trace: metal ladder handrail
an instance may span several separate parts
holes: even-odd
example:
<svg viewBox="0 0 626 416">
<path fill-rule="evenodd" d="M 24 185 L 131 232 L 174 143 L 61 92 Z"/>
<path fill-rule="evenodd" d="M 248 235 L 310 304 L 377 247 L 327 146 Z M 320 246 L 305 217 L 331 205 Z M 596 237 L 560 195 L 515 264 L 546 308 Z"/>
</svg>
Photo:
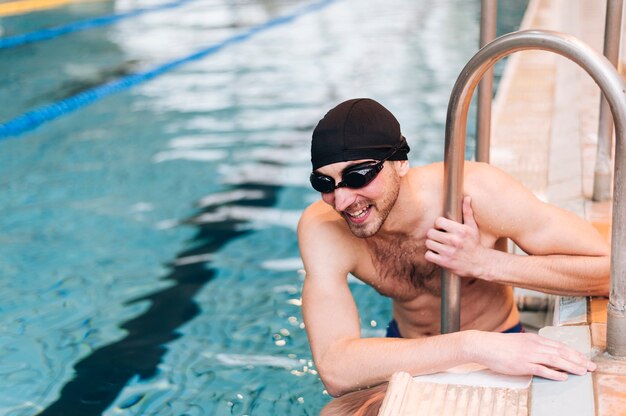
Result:
<svg viewBox="0 0 626 416">
<path fill-rule="evenodd" d="M 599 119 L 597 138 L 597 146 L 592 199 L 595 201 L 602 201 L 609 200 L 611 196 L 610 186 L 611 184 L 611 160 L 613 128 L 613 123 L 607 101 L 601 96 L 600 100 Z M 623 0 L 607 0 L 606 8 L 603 53 L 614 67 L 618 68 L 618 64 L 622 22 Z"/>
<path fill-rule="evenodd" d="M 481 162 L 489 162 L 490 156 L 491 117 L 494 77 L 494 73 L 493 69 L 488 69 L 478 85 L 476 113 L 476 135 L 475 160 Z M 480 26 L 479 47 L 481 48 L 496 38 L 497 14 L 497 0 L 481 0 L 481 13 Z"/>
<path fill-rule="evenodd" d="M 444 211 L 447 218 L 460 222 L 462 218 L 461 211 L 467 115 L 473 91 L 482 77 L 498 60 L 517 51 L 537 49 L 553 52 L 572 60 L 585 70 L 598 84 L 608 101 L 614 120 L 616 132 L 615 173 L 612 229 L 610 301 L 608 305 L 607 350 L 611 355 L 626 357 L 626 249 L 626 189 L 626 86 L 616 70 L 606 58 L 575 37 L 556 32 L 531 30 L 511 33 L 494 40 L 475 54 L 462 70 L 452 90 L 446 120 L 444 160 L 445 164 L 444 183 L 446 193 Z M 444 269 L 442 277 L 441 333 L 458 331 L 460 327 L 460 278 Z"/>
</svg>

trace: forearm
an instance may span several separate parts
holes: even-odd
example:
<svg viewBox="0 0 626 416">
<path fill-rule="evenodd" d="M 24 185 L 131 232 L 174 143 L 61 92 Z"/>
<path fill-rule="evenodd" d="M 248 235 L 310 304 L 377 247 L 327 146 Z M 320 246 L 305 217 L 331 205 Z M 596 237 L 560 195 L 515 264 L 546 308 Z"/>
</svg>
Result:
<svg viewBox="0 0 626 416">
<path fill-rule="evenodd" d="M 417 339 L 378 338 L 364 338 L 348 340 L 336 343 L 323 356 L 316 359 L 317 368 L 329 394 L 336 396 L 352 391 L 370 387 L 389 380 L 392 374 L 398 371 L 405 371 L 413 375 L 428 374 L 444 370 L 469 361 L 470 341 L 470 330 L 456 333 Z"/>
<path fill-rule="evenodd" d="M 592 256 L 548 255 L 544 256 L 532 255 L 517 255 L 491 250 L 489 255 L 491 259 L 480 277 L 487 280 L 509 285 L 555 294 L 580 296 L 581 295 L 607 295 L 609 288 L 610 258 L 606 256 Z"/>
</svg>

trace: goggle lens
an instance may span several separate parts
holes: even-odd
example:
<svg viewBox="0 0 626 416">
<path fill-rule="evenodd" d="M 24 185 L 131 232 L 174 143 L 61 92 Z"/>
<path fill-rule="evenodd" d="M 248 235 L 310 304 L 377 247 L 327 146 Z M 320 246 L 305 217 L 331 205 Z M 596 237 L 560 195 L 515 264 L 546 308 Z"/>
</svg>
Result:
<svg viewBox="0 0 626 416">
<path fill-rule="evenodd" d="M 335 187 L 335 183 L 333 179 L 327 176 L 317 173 L 313 172 L 310 176 L 310 181 L 313 188 L 317 191 L 323 193 L 328 193 L 333 191 Z"/>
<path fill-rule="evenodd" d="M 335 185 L 334 179 L 328 176 L 313 171 L 310 176 L 310 181 L 313 188 L 317 191 L 323 193 L 329 193 L 340 187 L 347 187 L 351 189 L 358 189 L 363 187 L 370 183 L 378 174 L 383 168 L 384 162 L 393 156 L 399 148 L 399 146 L 393 148 L 390 154 L 386 157 L 378 162 L 366 162 L 352 166 L 345 170 L 342 175 L 342 181 Z"/>
<path fill-rule="evenodd" d="M 372 164 L 368 163 L 366 166 L 360 165 L 355 166 L 349 169 L 343 174 L 341 183 L 335 185 L 334 178 L 314 172 L 310 176 L 310 181 L 313 188 L 319 192 L 324 193 L 328 193 L 333 192 L 336 188 L 345 187 L 352 189 L 358 189 L 363 187 L 370 183 L 377 175 L 382 170 L 384 161 Z"/>
</svg>

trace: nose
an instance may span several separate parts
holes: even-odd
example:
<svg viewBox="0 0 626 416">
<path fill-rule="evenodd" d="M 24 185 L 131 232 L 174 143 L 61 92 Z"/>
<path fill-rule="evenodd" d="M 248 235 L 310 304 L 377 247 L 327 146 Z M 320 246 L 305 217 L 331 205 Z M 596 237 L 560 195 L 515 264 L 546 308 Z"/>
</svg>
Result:
<svg viewBox="0 0 626 416">
<path fill-rule="evenodd" d="M 335 210 L 339 211 L 343 211 L 355 202 L 356 196 L 354 192 L 349 188 L 345 187 L 341 187 L 334 190 L 333 194 L 334 200 L 334 206 Z"/>
</svg>

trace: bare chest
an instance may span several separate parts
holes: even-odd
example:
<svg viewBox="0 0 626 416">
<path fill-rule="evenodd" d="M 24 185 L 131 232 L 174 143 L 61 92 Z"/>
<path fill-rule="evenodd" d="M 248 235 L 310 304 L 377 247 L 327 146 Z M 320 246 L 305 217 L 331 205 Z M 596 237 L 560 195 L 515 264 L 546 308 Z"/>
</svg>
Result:
<svg viewBox="0 0 626 416">
<path fill-rule="evenodd" d="M 425 260 L 424 255 L 426 251 L 424 239 L 403 236 L 381 240 L 368 241 L 368 250 L 371 263 L 360 277 L 372 286 L 381 294 L 400 301 L 406 301 L 414 299 L 420 295 L 427 294 L 438 297 L 441 293 L 441 268 Z"/>
</svg>

